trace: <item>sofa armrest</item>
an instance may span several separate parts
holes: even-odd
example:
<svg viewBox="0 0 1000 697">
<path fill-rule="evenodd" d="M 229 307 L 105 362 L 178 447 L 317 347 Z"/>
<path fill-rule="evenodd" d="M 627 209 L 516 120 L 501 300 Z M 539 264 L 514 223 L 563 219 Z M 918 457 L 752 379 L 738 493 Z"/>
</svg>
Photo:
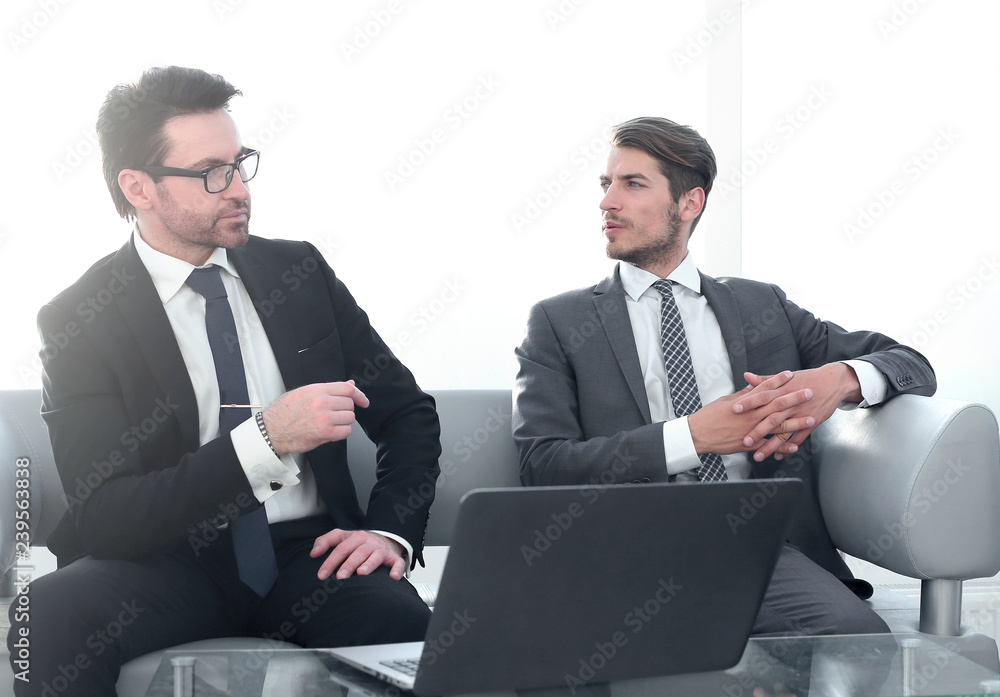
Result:
<svg viewBox="0 0 1000 697">
<path fill-rule="evenodd" d="M 923 580 L 962 580 L 995 575 L 1000 569 L 1000 437 L 995 415 L 984 405 L 939 398 L 904 395 L 874 408 L 838 412 L 814 433 L 818 448 L 820 502 L 824 518 L 835 545 L 844 552 L 903 575 Z"/>
</svg>

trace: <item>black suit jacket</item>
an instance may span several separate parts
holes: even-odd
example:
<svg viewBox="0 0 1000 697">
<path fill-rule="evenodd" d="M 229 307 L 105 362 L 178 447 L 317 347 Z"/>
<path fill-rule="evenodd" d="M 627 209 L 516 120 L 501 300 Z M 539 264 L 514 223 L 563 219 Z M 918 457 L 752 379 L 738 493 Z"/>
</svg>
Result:
<svg viewBox="0 0 1000 697">
<path fill-rule="evenodd" d="M 617 267 L 613 275 L 595 286 L 565 293 L 539 303 L 531 309 L 524 341 L 516 351 L 519 367 L 514 390 L 513 434 L 519 450 L 521 478 L 525 485 L 649 482 L 667 480 L 661 423 L 652 422 L 621 280 Z M 844 359 L 863 359 L 877 366 L 888 382 L 887 400 L 902 392 L 930 395 L 936 386 L 933 370 L 921 354 L 873 332 L 848 332 L 792 304 L 777 286 L 736 278 L 715 279 L 702 274 L 702 290 L 721 327 L 737 390 L 745 386 L 744 371 L 767 376 L 783 370 L 809 369 Z M 813 444 L 808 438 L 798 452 L 779 461 L 772 458 L 753 465 L 754 477 L 795 476 L 806 481 L 806 498 L 798 508 L 789 540 L 823 566 L 843 579 L 851 576 L 831 543 L 820 513 L 812 463 Z"/>
<path fill-rule="evenodd" d="M 48 543 L 62 564 L 85 553 L 101 558 L 142 559 L 188 539 L 192 527 L 227 511 L 250 510 L 258 505 L 227 434 L 199 447 L 198 408 L 188 373 L 160 299 L 132 241 L 93 266 L 83 277 L 41 309 L 38 321 L 43 340 L 43 413 L 70 508 Z M 409 371 L 398 361 L 370 325 L 367 317 L 315 248 L 307 243 L 251 238 L 246 246 L 228 252 L 259 314 L 287 388 L 353 378 L 370 399 L 370 407 L 356 410 L 357 422 L 377 445 L 377 483 L 362 515 L 348 467 L 344 441 L 328 443 L 306 454 L 334 526 L 349 529 L 377 529 L 398 534 L 412 544 L 415 564 L 420 558 L 430 500 L 425 496 L 414 512 L 411 494 L 438 474 L 439 424 L 432 398 L 419 389 Z"/>
</svg>

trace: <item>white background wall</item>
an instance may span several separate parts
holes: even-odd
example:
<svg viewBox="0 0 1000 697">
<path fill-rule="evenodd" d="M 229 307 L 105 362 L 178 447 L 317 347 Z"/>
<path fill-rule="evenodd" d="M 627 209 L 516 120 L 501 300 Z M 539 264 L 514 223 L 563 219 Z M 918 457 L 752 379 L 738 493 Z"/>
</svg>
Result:
<svg viewBox="0 0 1000 697">
<path fill-rule="evenodd" d="M 264 236 L 305 238 L 316 242 L 371 314 L 376 325 L 426 386 L 508 386 L 527 308 L 538 298 L 598 280 L 607 271 L 598 222 L 598 189 L 607 125 L 640 114 L 663 114 L 701 129 L 719 153 L 722 176 L 695 241 L 698 258 L 708 273 L 746 275 L 778 282 L 801 304 L 850 328 L 878 328 L 925 351 L 938 369 L 942 394 L 1000 406 L 997 371 L 991 367 L 998 329 L 992 318 L 1000 296 L 989 206 L 997 181 L 994 169 L 998 52 L 987 33 L 1000 9 L 985 1 L 796 3 L 789 0 L 678 2 L 514 2 L 499 4 L 451 1 L 279 4 L 262 0 L 190 0 L 162 3 L 17 0 L 5 3 L 0 19 L 5 160 L 0 181 L 5 213 L 0 219 L 0 275 L 5 299 L 0 386 L 37 385 L 35 314 L 39 305 L 127 237 L 130 228 L 115 216 L 101 178 L 92 125 L 103 95 L 114 83 L 133 80 L 148 65 L 178 63 L 221 72 L 246 93 L 234 107 L 246 141 L 264 151 L 254 190 L 253 232 Z"/>
<path fill-rule="evenodd" d="M 598 280 L 611 266 L 603 256 L 597 207 L 607 125 L 640 114 L 664 115 L 699 128 L 717 150 L 722 175 L 694 242 L 696 258 L 709 274 L 739 273 L 779 283 L 802 305 L 851 329 L 877 328 L 924 351 L 939 371 L 940 394 L 1000 406 L 999 378 L 992 361 L 997 339 L 996 224 L 988 215 L 997 180 L 996 78 L 1000 55 L 990 34 L 1000 9 L 986 0 L 805 3 L 788 0 L 614 3 L 600 0 L 524 0 L 490 4 L 450 0 L 278 4 L 261 0 L 185 0 L 169 3 L 8 0 L 0 11 L 4 160 L 0 173 L 0 269 L 4 330 L 0 350 L 0 388 L 38 385 L 34 316 L 39 305 L 128 237 L 129 227 L 115 216 L 102 179 L 92 128 L 102 97 L 114 83 L 133 80 L 149 65 L 177 63 L 221 72 L 245 92 L 234 107 L 245 141 L 264 150 L 260 174 L 253 183 L 255 234 L 312 239 L 346 280 L 383 334 L 426 386 L 509 386 L 527 308 L 538 298 Z"/>
<path fill-rule="evenodd" d="M 263 151 L 254 191 L 252 231 L 261 236 L 303 238 L 314 241 L 369 312 L 376 327 L 426 386 L 509 386 L 514 373 L 513 348 L 520 340 L 530 303 L 558 291 L 595 282 L 606 274 L 598 205 L 609 125 L 640 114 L 664 114 L 697 125 L 735 157 L 738 150 L 738 6 L 729 11 L 730 46 L 724 71 L 704 55 L 681 73 L 673 68 L 670 50 L 681 50 L 706 20 L 705 2 L 617 4 L 522 0 L 491 4 L 453 0 L 278 4 L 261 0 L 184 0 L 172 3 L 106 2 L 52 2 L 52 18 L 41 9 L 49 0 L 14 0 L 3 5 L 2 86 L 8 164 L 0 173 L 5 212 L 0 221 L 0 276 L 4 285 L 6 326 L 0 382 L 5 387 L 39 384 L 34 318 L 39 305 L 127 238 L 131 228 L 117 218 L 100 174 L 100 156 L 92 141 L 96 113 L 106 92 L 116 83 L 135 80 L 149 64 L 195 65 L 224 75 L 246 94 L 233 105 L 245 141 Z M 738 201 L 729 204 L 730 237 L 738 236 Z M 712 89 L 725 109 L 708 110 Z M 725 79 L 710 83 L 710 69 Z"/>
<path fill-rule="evenodd" d="M 743 186 L 743 271 L 748 277 L 773 279 L 803 306 L 850 329 L 875 328 L 922 351 L 936 368 L 941 396 L 984 402 L 1000 412 L 1000 372 L 996 364 L 1000 325 L 1000 244 L 994 215 L 1000 135 L 997 126 L 999 49 L 991 34 L 1000 16 L 1000 3 L 982 1 L 939 2 L 908 0 L 866 2 L 855 0 L 838 3 L 758 2 L 743 14 L 743 152 L 749 164 L 770 137 L 778 147 Z"/>
</svg>

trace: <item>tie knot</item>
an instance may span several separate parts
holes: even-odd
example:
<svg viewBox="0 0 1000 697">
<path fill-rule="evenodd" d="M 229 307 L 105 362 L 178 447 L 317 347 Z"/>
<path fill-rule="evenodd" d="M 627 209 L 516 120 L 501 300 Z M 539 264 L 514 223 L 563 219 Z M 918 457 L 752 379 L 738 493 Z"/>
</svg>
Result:
<svg viewBox="0 0 1000 697">
<path fill-rule="evenodd" d="M 207 300 L 228 297 L 221 278 L 220 267 L 215 265 L 207 267 L 194 269 L 186 280 L 186 284 L 201 295 Z"/>
<path fill-rule="evenodd" d="M 664 297 L 673 297 L 672 287 L 676 282 L 669 279 L 659 279 L 652 284 L 655 289 Z"/>
</svg>

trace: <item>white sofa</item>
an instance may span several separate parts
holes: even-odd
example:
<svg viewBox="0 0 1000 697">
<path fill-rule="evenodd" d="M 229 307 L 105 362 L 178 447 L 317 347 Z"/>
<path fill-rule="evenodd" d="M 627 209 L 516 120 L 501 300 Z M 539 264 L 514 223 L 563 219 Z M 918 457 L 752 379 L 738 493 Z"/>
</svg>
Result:
<svg viewBox="0 0 1000 697">
<path fill-rule="evenodd" d="M 870 602 L 896 632 L 916 631 L 953 637 L 964 655 L 996 671 L 1000 670 L 996 642 L 960 623 L 962 581 L 996 575 L 1000 569 L 1000 438 L 994 413 L 982 405 L 937 398 L 903 396 L 877 408 L 838 412 L 812 435 L 818 454 L 820 500 L 832 539 L 841 551 L 922 582 L 920 604 L 879 588 Z M 427 546 L 448 546 L 463 493 L 478 487 L 519 486 L 517 456 L 510 433 L 511 392 L 503 389 L 433 390 L 441 419 L 443 456 L 426 539 Z M 15 462 L 23 457 L 29 461 L 31 545 L 41 546 L 66 506 L 43 422 L 39 415 L 40 395 L 37 390 L 0 391 L 0 456 L 4 465 L 0 488 L 0 598 L 14 596 L 13 566 L 16 554 Z M 374 447 L 359 430 L 348 442 L 352 471 L 362 502 L 374 481 Z M 144 694 L 160 659 L 160 652 L 135 659 L 124 668 L 117 688 L 122 697 Z M 186 648 L 258 648 L 261 640 L 233 638 L 199 642 Z M 425 598 L 432 603 L 434 590 L 425 588 Z M 0 670 L 8 670 L 5 655 Z"/>
</svg>

